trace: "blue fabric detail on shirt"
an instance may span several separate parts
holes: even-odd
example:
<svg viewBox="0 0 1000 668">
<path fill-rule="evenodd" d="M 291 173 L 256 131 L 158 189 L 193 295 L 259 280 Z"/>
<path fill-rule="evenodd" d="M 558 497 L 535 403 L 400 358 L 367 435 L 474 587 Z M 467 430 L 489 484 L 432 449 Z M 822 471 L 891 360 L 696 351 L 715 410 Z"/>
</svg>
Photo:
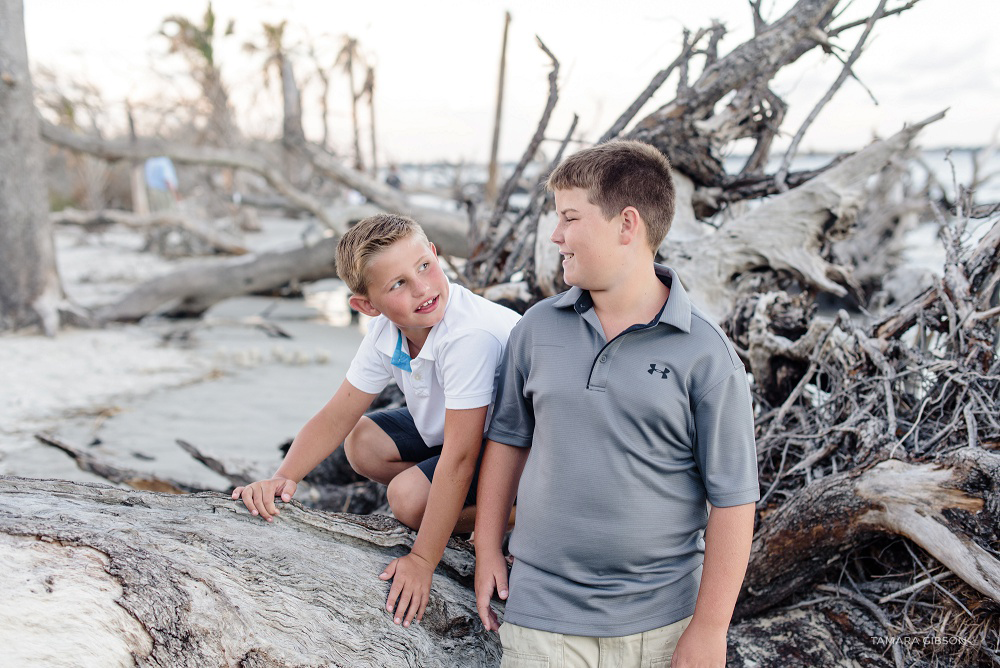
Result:
<svg viewBox="0 0 1000 668">
<path fill-rule="evenodd" d="M 411 357 L 403 349 L 403 336 L 401 330 L 398 333 L 398 338 L 395 350 L 391 359 L 391 364 L 396 367 L 404 371 L 411 372 Z"/>
</svg>

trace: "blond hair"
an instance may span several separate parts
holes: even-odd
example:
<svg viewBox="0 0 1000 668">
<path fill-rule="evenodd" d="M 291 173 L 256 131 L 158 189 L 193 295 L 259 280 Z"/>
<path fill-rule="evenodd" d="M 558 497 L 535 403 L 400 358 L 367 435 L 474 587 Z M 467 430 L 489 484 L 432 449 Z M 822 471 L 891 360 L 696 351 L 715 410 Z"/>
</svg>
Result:
<svg viewBox="0 0 1000 668">
<path fill-rule="evenodd" d="M 546 186 L 550 191 L 580 188 L 587 191 L 589 201 L 600 208 L 604 216 L 609 220 L 618 215 L 628 206 L 634 206 L 645 223 L 648 244 L 655 254 L 670 228 L 675 209 L 675 192 L 668 159 L 657 149 L 651 145 L 631 140 L 615 140 L 579 151 L 562 162 L 549 176 Z"/>
<path fill-rule="evenodd" d="M 367 296 L 368 290 L 367 269 L 372 260 L 395 243 L 412 235 L 419 235 L 426 243 L 427 239 L 420 225 L 410 218 L 399 215 L 386 213 L 373 215 L 358 222 L 339 241 L 336 253 L 336 265 L 337 273 L 355 295 Z"/>
</svg>

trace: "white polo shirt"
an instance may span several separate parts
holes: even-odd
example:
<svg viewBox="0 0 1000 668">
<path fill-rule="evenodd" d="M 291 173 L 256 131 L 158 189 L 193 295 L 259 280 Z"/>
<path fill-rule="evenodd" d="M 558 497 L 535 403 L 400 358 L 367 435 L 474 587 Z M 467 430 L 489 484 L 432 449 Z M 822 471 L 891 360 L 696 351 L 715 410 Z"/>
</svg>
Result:
<svg viewBox="0 0 1000 668">
<path fill-rule="evenodd" d="M 410 361 L 410 372 L 391 364 L 400 336 L 399 328 L 382 314 L 373 319 L 346 375 L 347 381 L 362 392 L 378 394 L 393 380 L 401 388 L 415 425 L 425 443 L 431 447 L 443 444 L 445 409 L 470 409 L 489 405 L 491 414 L 500 365 L 510 331 L 520 318 L 516 312 L 477 295 L 462 286 L 450 283 L 444 319 L 432 328 L 418 356 Z"/>
</svg>

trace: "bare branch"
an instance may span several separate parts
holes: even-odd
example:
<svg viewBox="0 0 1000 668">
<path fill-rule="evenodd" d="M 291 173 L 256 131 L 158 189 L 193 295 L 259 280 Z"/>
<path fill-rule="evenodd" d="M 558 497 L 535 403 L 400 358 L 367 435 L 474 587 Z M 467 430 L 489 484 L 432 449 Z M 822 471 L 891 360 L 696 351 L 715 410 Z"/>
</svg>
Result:
<svg viewBox="0 0 1000 668">
<path fill-rule="evenodd" d="M 549 94 L 547 102 L 538 126 L 529 144 L 513 172 L 504 185 L 497 199 L 490 224 L 490 228 L 495 228 L 505 213 L 510 197 L 513 193 L 524 170 L 535 155 L 542 141 L 552 113 L 558 99 L 558 83 L 559 61 L 536 35 L 536 41 L 539 47 L 551 59 L 552 69 L 549 75 Z"/>
<path fill-rule="evenodd" d="M 828 36 L 832 38 L 837 36 L 841 33 L 859 26 L 866 24 L 868 19 L 859 19 L 859 20 L 833 28 L 827 31 Z M 901 13 L 915 6 L 921 0 L 910 0 L 906 4 L 900 7 L 885 11 L 883 14 L 883 18 Z"/>
<path fill-rule="evenodd" d="M 657 91 L 676 68 L 690 59 L 694 47 L 708 31 L 701 28 L 690 43 L 686 45 L 681 54 L 666 68 L 657 73 L 643 91 L 628 108 L 602 136 L 597 143 L 603 143 L 618 136 L 652 96 Z M 723 33 L 725 30 L 719 27 Z"/>
<path fill-rule="evenodd" d="M 791 162 L 805 133 L 819 114 L 822 109 L 832 98 L 851 72 L 851 67 L 860 55 L 866 40 L 876 22 L 881 18 L 887 0 L 880 0 L 876 10 L 867 21 L 865 29 L 858 42 L 837 79 L 824 96 L 809 114 L 796 134 L 785 154 L 775 178 L 779 190 L 787 190 L 785 180 Z"/>
</svg>

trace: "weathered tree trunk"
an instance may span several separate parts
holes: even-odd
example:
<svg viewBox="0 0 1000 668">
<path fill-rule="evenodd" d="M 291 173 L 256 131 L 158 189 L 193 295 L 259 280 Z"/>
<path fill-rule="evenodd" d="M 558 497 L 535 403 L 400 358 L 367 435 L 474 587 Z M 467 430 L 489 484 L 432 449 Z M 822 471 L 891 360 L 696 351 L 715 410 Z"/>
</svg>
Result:
<svg viewBox="0 0 1000 668">
<path fill-rule="evenodd" d="M 23 6 L 21 0 L 0 0 L 0 331 L 39 324 L 48 335 L 54 335 L 60 324 L 59 307 L 64 298 L 55 261 L 55 251 L 48 215 L 48 199 L 44 175 L 44 147 L 39 136 L 23 26 Z"/>
<path fill-rule="evenodd" d="M 55 224 L 67 224 L 88 227 L 118 224 L 129 228 L 148 231 L 157 227 L 167 227 L 179 230 L 218 252 L 235 255 L 243 255 L 249 253 L 248 249 L 236 241 L 170 212 L 158 212 L 152 215 L 139 215 L 131 212 L 114 210 L 80 211 L 73 209 L 64 209 L 49 215 L 50 221 Z"/>
<path fill-rule="evenodd" d="M 1000 534 L 999 496 L 1000 488 L 1000 456 L 978 447 L 968 447 L 934 463 L 912 464 L 889 458 L 868 469 L 859 468 L 815 482 L 766 517 L 755 536 L 750 563 L 736 617 L 747 617 L 778 604 L 793 592 L 802 591 L 829 574 L 830 567 L 840 568 L 840 557 L 879 536 L 898 535 L 911 539 L 976 590 L 1000 602 L 1000 561 L 976 542 L 992 543 Z"/>
<path fill-rule="evenodd" d="M 501 48 L 501 52 L 493 133 L 487 180 L 485 187 L 485 196 L 488 201 L 494 201 L 498 193 L 497 187 L 499 178 L 498 161 L 499 143 L 501 127 L 502 108 L 505 80 L 506 58 L 508 35 L 511 15 L 508 10 L 505 14 L 504 28 Z"/>
<path fill-rule="evenodd" d="M 435 575 L 425 619 L 407 628 L 394 625 L 384 607 L 389 585 L 376 577 L 389 561 L 408 552 L 414 534 L 388 517 L 331 514 L 308 510 L 296 503 L 286 504 L 272 525 L 251 517 L 239 503 L 219 494 L 174 495 L 132 491 L 103 486 L 0 477 L 0 555 L 6 565 L 0 578 L 6 601 L 0 616 L 0 639 L 5 663 L 12 665 L 80 666 L 334 666 L 346 668 L 411 666 L 451 668 L 499 665 L 498 637 L 484 631 L 477 615 L 472 587 L 473 556 L 467 544 L 452 541 Z"/>
<path fill-rule="evenodd" d="M 295 80 L 292 61 L 284 54 L 280 61 L 283 104 L 283 142 L 287 145 L 297 145 L 305 141 L 305 137 L 302 125 L 302 118 L 301 95 Z"/>
<path fill-rule="evenodd" d="M 98 309 L 95 314 L 100 321 L 136 321 L 156 310 L 173 317 L 197 317 L 218 302 L 231 297 L 279 288 L 293 282 L 308 282 L 336 276 L 335 257 L 337 238 L 331 237 L 287 251 L 275 251 L 224 259 L 209 266 L 188 268 L 143 283 L 117 302 Z"/>
<path fill-rule="evenodd" d="M 841 239 L 849 235 L 863 201 L 864 186 L 870 176 L 877 173 L 896 155 L 906 150 L 922 128 L 943 117 L 943 112 L 925 120 L 906 127 L 891 137 L 873 144 L 799 187 L 763 202 L 746 215 L 726 222 L 717 229 L 698 238 L 673 240 L 669 234 L 660 251 L 670 265 L 676 268 L 690 287 L 695 301 L 712 315 L 721 320 L 731 311 L 740 288 L 733 278 L 747 275 L 757 269 L 790 272 L 805 286 L 842 296 L 848 294 L 843 285 L 853 285 L 849 267 L 832 264 L 821 255 L 822 247 L 831 239 Z"/>
</svg>

